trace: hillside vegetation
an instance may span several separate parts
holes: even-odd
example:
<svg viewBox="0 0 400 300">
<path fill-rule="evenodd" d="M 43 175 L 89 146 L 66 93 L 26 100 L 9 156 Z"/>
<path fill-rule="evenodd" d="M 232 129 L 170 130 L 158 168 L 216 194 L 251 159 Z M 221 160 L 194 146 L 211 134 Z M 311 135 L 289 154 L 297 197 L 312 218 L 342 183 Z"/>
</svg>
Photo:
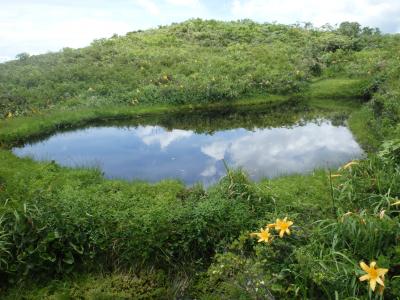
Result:
<svg viewBox="0 0 400 300">
<path fill-rule="evenodd" d="M 400 293 L 400 35 L 383 35 L 376 29 L 362 28 L 356 23 L 343 23 L 337 28 L 319 28 L 256 23 L 248 20 L 233 22 L 190 20 L 182 23 L 95 41 L 88 47 L 34 56 L 19 54 L 17 60 L 0 65 L 0 297 L 7 299 L 357 299 L 399 298 Z M 9 149 L 14 145 L 55 130 L 86 125 L 90 122 L 149 116 L 163 123 L 185 128 L 185 121 L 168 122 L 168 114 L 199 114 L 195 121 L 201 124 L 201 109 L 235 107 L 245 110 L 245 104 L 280 110 L 282 115 L 297 114 L 296 106 L 337 112 L 349 116 L 348 123 L 357 139 L 368 152 L 365 159 L 348 164 L 339 170 L 318 170 L 308 175 L 294 175 L 253 183 L 241 170 L 229 170 L 219 183 L 207 189 L 199 185 L 188 187 L 177 181 L 167 180 L 154 184 L 105 179 L 98 170 L 62 168 L 53 162 L 39 162 L 15 157 Z M 384 281 L 385 289 L 379 284 L 372 292 L 370 281 L 359 281 L 366 272 L 358 265 L 362 261 L 388 270 L 378 278 Z M 276 220 L 286 218 L 292 222 L 290 236 L 286 232 L 280 238 Z M 259 242 L 254 233 L 272 223 L 268 232 L 274 236 L 273 241 Z M 262 116 L 258 122 L 274 121 Z M 211 131 L 207 124 L 203 124 L 204 131 Z M 244 117 L 243 127 L 250 121 Z"/>
<path fill-rule="evenodd" d="M 329 73 L 368 77 L 374 76 L 384 68 L 383 61 L 392 57 L 388 44 L 395 43 L 397 39 L 381 36 L 378 31 L 367 28 L 362 30 L 353 24 L 344 24 L 340 30 L 326 31 L 273 24 L 260 24 L 248 21 L 226 23 L 214 21 L 191 20 L 186 22 L 156 29 L 129 33 L 125 36 L 115 36 L 109 39 L 96 40 L 89 47 L 75 50 L 66 47 L 61 52 L 35 56 L 20 54 L 18 60 L 0 65 L 0 113 L 5 116 L 10 112 L 16 115 L 28 114 L 39 109 L 87 107 L 110 105 L 167 104 L 199 103 L 233 99 L 254 94 L 288 94 L 298 92 L 304 89 L 313 76 L 322 74 L 323 69 L 329 68 Z"/>
</svg>

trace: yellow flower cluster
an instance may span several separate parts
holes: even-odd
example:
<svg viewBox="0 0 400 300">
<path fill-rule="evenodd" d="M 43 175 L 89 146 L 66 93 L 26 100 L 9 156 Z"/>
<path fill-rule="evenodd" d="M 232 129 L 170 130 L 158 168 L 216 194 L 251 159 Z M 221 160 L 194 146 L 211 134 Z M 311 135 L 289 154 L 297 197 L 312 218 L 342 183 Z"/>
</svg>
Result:
<svg viewBox="0 0 400 300">
<path fill-rule="evenodd" d="M 272 236 L 270 232 L 269 233 L 269 228 L 264 228 L 266 229 L 261 228 L 259 232 L 252 233 L 251 236 L 257 236 L 258 238 L 258 242 L 266 242 L 268 243 L 272 241 Z"/>
<path fill-rule="evenodd" d="M 361 260 L 360 265 L 361 269 L 367 273 L 359 278 L 360 282 L 361 281 L 369 280 L 369 285 L 372 291 L 375 291 L 376 286 L 377 282 L 383 289 L 384 287 L 384 277 L 385 275 L 388 271 L 388 269 L 381 268 L 377 268 L 376 263 L 375 261 L 372 261 L 369 266 L 362 261 Z"/>
<path fill-rule="evenodd" d="M 252 237 L 257 237 L 259 242 L 270 243 L 273 239 L 273 235 L 270 231 L 271 228 L 274 228 L 279 233 L 279 237 L 282 238 L 285 234 L 290 235 L 290 228 L 294 223 L 286 217 L 283 219 L 276 219 L 276 223 L 267 224 L 266 228 L 261 228 L 259 232 L 250 233 Z M 362 276 L 358 278 L 361 281 L 369 280 L 369 286 L 372 291 L 375 291 L 377 283 L 381 286 L 379 292 L 383 294 L 384 284 L 384 277 L 388 270 L 383 268 L 378 268 L 375 261 L 372 261 L 369 266 L 362 261 L 361 260 L 360 265 L 361 269 L 367 273 Z"/>
<path fill-rule="evenodd" d="M 285 218 L 281 220 L 282 219 L 277 218 L 275 223 L 268 224 L 265 228 L 266 229 L 262 228 L 261 227 L 260 232 L 251 233 L 251 236 L 255 236 L 259 237 L 258 242 L 266 242 L 268 243 L 272 241 L 273 237 L 273 236 L 269 230 L 272 228 L 279 232 L 279 237 L 282 238 L 285 233 L 290 236 L 290 228 L 293 224 L 293 222 L 289 220 L 288 221 L 286 216 Z"/>
</svg>

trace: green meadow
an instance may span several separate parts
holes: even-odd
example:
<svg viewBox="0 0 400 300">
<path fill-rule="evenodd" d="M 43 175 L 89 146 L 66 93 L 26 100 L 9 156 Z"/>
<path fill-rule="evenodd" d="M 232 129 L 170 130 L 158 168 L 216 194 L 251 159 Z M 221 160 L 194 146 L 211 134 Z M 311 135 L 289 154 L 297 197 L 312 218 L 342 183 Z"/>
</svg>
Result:
<svg viewBox="0 0 400 300">
<path fill-rule="evenodd" d="M 247 20 L 232 22 L 194 20 L 94 41 L 89 47 L 33 56 L 23 53 L 15 60 L 0 65 L 0 299 L 367 299 L 399 299 L 400 292 L 400 35 L 381 34 L 379 30 L 346 21 L 336 28 L 319 28 L 257 23 Z M 259 117 L 238 119 L 241 128 L 295 123 L 302 119 L 304 110 L 311 117 L 322 115 L 344 120 L 366 153 L 363 159 L 347 163 L 339 169 L 321 169 L 305 175 L 291 175 L 254 181 L 242 170 L 226 166 L 226 175 L 210 187 L 188 186 L 176 180 L 166 179 L 156 183 L 106 179 L 100 170 L 92 168 L 65 168 L 51 161 L 41 162 L 15 156 L 11 148 L 61 131 L 99 124 L 150 122 L 185 129 L 191 126 L 175 116 L 188 116 L 192 122 L 202 124 L 201 132 L 212 132 L 213 128 L 200 122 L 202 111 L 212 111 L 216 114 L 227 108 L 245 116 L 246 112 L 259 112 Z M 221 120 L 221 127 L 230 129 L 230 122 Z M 272 112 L 274 117 L 262 117 Z"/>
</svg>

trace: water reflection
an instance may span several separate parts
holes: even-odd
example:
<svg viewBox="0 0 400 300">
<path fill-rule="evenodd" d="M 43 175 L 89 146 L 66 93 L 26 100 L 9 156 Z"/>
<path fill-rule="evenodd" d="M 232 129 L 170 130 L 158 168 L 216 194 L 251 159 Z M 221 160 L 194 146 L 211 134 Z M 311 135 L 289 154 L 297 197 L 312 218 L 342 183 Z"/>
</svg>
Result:
<svg viewBox="0 0 400 300">
<path fill-rule="evenodd" d="M 318 167 L 336 166 L 354 157 L 361 155 L 362 151 L 359 146 L 354 140 L 349 130 L 343 126 L 333 127 L 328 121 L 321 124 L 309 123 L 304 126 L 297 126 L 293 128 L 256 129 L 254 132 L 248 133 L 243 132 L 242 135 L 223 140 L 219 140 L 210 143 L 202 147 L 202 152 L 217 161 L 225 158 L 232 166 L 237 167 L 244 166 L 251 176 L 255 178 L 266 177 L 273 177 L 284 174 L 309 172 Z"/>
<path fill-rule="evenodd" d="M 329 121 L 310 121 L 289 127 L 245 129 L 241 128 L 216 131 L 212 134 L 200 133 L 190 130 L 177 129 L 167 130 L 159 126 L 113 127 L 95 127 L 57 134 L 43 141 L 12 149 L 17 156 L 30 156 L 39 160 L 54 160 L 64 166 L 99 166 L 108 178 L 140 179 L 154 182 L 167 178 L 179 178 L 189 185 L 199 181 L 207 185 L 217 181 L 225 172 L 222 162 L 223 158 L 231 167 L 243 167 L 253 179 L 270 178 L 283 174 L 304 173 L 320 167 L 335 167 L 349 160 L 362 155 L 362 150 L 355 141 L 350 131 L 344 126 L 335 126 Z"/>
</svg>

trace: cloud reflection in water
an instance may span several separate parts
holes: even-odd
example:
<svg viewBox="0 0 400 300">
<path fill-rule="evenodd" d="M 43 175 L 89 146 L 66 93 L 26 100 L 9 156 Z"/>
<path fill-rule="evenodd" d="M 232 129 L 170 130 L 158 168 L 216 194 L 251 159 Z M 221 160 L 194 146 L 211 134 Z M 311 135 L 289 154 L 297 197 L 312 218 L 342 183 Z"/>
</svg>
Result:
<svg viewBox="0 0 400 300">
<path fill-rule="evenodd" d="M 274 128 L 249 130 L 241 129 L 218 131 L 213 134 L 197 134 L 193 131 L 176 129 L 170 131 L 158 126 L 118 127 L 95 127 L 57 134 L 44 141 L 12 149 L 17 156 L 31 156 L 38 160 L 52 159 L 65 166 L 88 165 L 98 165 L 108 178 L 141 179 L 153 182 L 168 178 L 177 178 L 189 184 L 200 181 L 207 185 L 216 181 L 225 174 L 223 159 L 232 167 L 242 167 L 255 179 L 293 173 L 305 173 L 321 167 L 335 167 L 351 159 L 360 157 L 363 151 L 355 141 L 350 131 L 345 126 L 334 126 L 328 121 L 322 122 L 311 122 L 289 128 Z"/>
<path fill-rule="evenodd" d="M 362 149 L 355 141 L 351 133 L 346 127 L 342 126 L 334 127 L 328 121 L 321 124 L 313 123 L 309 123 L 304 126 L 298 126 L 290 128 L 257 129 L 253 132 L 248 132 L 240 137 L 229 140 L 213 142 L 202 147 L 202 152 L 207 155 L 217 160 L 225 159 L 232 167 L 244 167 L 253 178 L 269 177 L 269 178 L 283 174 L 300 173 L 309 172 L 316 168 L 331 166 L 336 166 L 354 157 L 359 157 L 362 153 Z"/>
</svg>

